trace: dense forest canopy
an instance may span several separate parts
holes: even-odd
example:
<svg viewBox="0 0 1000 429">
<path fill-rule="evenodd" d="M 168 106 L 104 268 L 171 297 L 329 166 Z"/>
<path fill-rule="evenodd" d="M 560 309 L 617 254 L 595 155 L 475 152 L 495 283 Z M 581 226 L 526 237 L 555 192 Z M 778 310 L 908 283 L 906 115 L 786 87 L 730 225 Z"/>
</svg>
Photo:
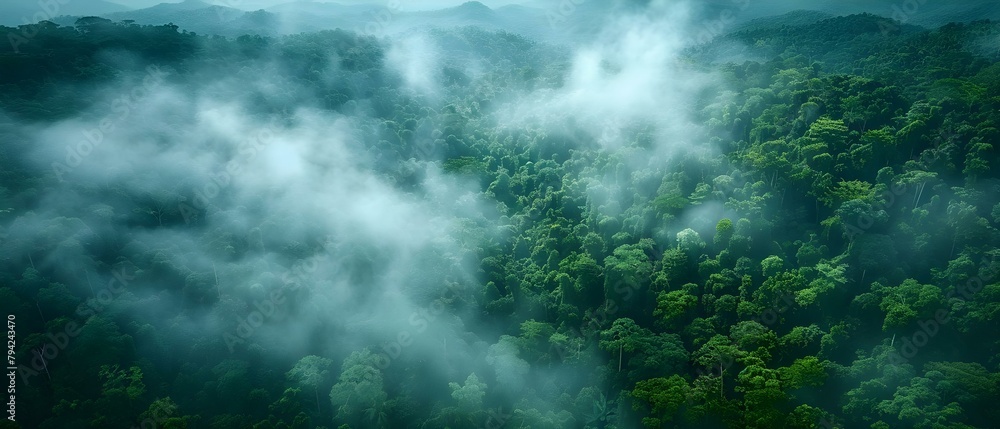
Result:
<svg viewBox="0 0 1000 429">
<path fill-rule="evenodd" d="M 2 428 L 536 428 L 992 428 L 1000 418 L 1000 233 L 1000 158 L 1000 24 L 985 18 L 925 27 L 914 24 L 941 10 L 897 4 L 904 15 L 813 10 L 766 17 L 747 1 L 710 2 L 707 9 L 676 1 L 612 1 L 609 9 L 579 0 L 493 8 L 474 2 L 441 11 L 410 11 L 398 32 L 339 29 L 264 32 L 273 16 L 249 11 L 225 25 L 189 2 L 127 12 L 109 6 L 105 16 L 53 17 L 34 24 L 0 26 L 0 128 L 0 305 L 8 322 L 8 405 Z M 127 13 L 158 17 L 164 8 L 226 28 L 218 34 L 112 16 Z M 540 13 L 547 31 L 520 34 L 505 21 L 514 13 Z M 947 13 L 989 16 L 981 1 Z M 564 43 L 582 24 L 598 23 L 579 43 Z M 496 25 L 466 26 L 466 19 L 495 19 Z"/>
</svg>

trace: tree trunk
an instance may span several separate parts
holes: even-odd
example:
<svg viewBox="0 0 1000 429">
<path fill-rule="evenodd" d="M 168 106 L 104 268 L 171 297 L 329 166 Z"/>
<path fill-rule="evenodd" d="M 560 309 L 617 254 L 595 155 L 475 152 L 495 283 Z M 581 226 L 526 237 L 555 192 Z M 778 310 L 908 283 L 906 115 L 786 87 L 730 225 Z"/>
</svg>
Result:
<svg viewBox="0 0 1000 429">
<path fill-rule="evenodd" d="M 722 363 L 720 361 L 720 398 L 724 398 L 724 371 Z"/>
<path fill-rule="evenodd" d="M 926 184 L 926 182 L 924 182 L 919 186 L 917 194 L 915 199 L 914 208 L 916 208 L 918 204 L 923 191 Z"/>
<path fill-rule="evenodd" d="M 620 345 L 620 355 L 618 371 L 620 372 L 621 371 L 622 363 L 622 359 L 623 345 Z"/>
<path fill-rule="evenodd" d="M 216 265 L 213 261 L 213 271 L 215 279 L 215 284 L 217 288 L 217 292 L 220 300 L 220 302 L 222 297 L 217 272 Z"/>
<path fill-rule="evenodd" d="M 89 273 L 87 270 L 83 270 L 85 271 L 85 275 L 87 279 L 88 285 L 92 293 L 92 296 L 96 298 L 96 294 L 93 288 L 91 281 L 89 277 Z"/>
<path fill-rule="evenodd" d="M 314 389 L 315 396 L 317 404 L 317 413 L 319 416 L 321 412 L 320 407 L 320 403 L 318 395 L 318 386 L 315 386 Z"/>
<path fill-rule="evenodd" d="M 42 354 L 41 349 L 37 349 L 39 350 L 32 350 L 43 364 L 43 367 L 49 380 L 51 381 L 51 376 L 47 368 L 47 364 L 46 360 Z"/>
</svg>

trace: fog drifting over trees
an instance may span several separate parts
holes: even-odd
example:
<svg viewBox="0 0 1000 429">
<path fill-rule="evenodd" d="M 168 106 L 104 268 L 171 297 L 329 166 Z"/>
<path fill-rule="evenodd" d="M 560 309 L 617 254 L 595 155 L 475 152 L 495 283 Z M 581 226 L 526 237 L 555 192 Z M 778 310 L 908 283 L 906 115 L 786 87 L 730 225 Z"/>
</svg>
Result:
<svg viewBox="0 0 1000 429">
<path fill-rule="evenodd" d="M 1000 8 L 990 2 L 823 2 L 810 6 L 779 0 L 690 1 L 296 2 L 233 1 L 150 4 L 52 0 L 0 6 L 7 44 L 0 44 L 0 303 L 8 320 L 8 408 L 2 428 L 833 428 L 989 428 L 1000 416 L 991 404 L 1000 399 L 998 248 L 1000 216 L 996 113 L 1000 107 Z"/>
</svg>

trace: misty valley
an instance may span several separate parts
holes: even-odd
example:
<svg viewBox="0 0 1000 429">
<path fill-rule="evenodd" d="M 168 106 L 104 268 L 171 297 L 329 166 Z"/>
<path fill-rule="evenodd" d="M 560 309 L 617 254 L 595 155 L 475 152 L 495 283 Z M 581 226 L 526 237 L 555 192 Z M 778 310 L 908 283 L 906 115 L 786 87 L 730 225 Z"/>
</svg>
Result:
<svg viewBox="0 0 1000 429">
<path fill-rule="evenodd" d="M 2 428 L 444 429 L 819 428 L 989 429 L 1000 419 L 1000 123 L 1000 6 L 994 2 L 718 0 L 548 0 L 283 2 L 278 0 L 156 1 L 51 0 L 0 5 L 0 306 L 7 323 Z"/>
</svg>

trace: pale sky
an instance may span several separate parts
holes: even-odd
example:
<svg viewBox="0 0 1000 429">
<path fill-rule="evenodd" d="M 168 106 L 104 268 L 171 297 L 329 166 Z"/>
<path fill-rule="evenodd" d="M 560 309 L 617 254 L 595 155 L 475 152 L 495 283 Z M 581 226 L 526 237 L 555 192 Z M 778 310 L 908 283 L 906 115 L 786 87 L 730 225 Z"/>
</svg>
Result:
<svg viewBox="0 0 1000 429">
<path fill-rule="evenodd" d="M 242 9 L 255 10 L 291 2 L 293 0 L 201 0 L 207 3 L 232 7 Z M 467 0 L 395 0 L 400 2 L 402 10 L 420 10 L 437 9 L 460 5 Z M 162 3 L 180 3 L 181 0 L 106 0 L 108 1 L 136 9 L 148 7 Z M 329 2 L 347 4 L 388 4 L 390 0 L 304 0 L 302 1 Z M 494 8 L 509 4 L 525 3 L 524 1 L 514 0 L 478 0 L 492 8 Z"/>
</svg>

